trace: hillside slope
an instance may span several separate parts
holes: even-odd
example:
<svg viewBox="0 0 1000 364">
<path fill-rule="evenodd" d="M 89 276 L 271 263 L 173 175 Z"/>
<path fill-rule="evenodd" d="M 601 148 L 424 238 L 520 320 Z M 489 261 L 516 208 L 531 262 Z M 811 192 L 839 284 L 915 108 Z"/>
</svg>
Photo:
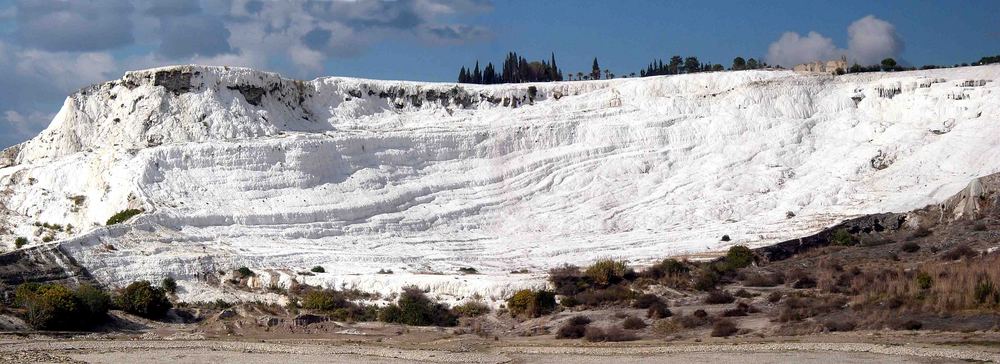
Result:
<svg viewBox="0 0 1000 364">
<path fill-rule="evenodd" d="M 122 79 L 86 88 L 69 97 L 51 125 L 37 137 L 0 154 L 0 204 L 4 245 L 23 235 L 36 245 L 50 239 L 101 282 L 117 287 L 135 279 L 179 278 L 186 299 L 211 299 L 218 294 L 205 275 L 246 265 L 263 273 L 251 285 L 285 284 L 293 277 L 301 282 L 388 292 L 413 282 L 454 298 L 478 293 L 499 299 L 518 287 L 537 284 L 543 269 L 565 263 L 583 263 L 601 257 L 620 257 L 641 263 L 669 255 L 721 250 L 733 244 L 760 246 L 813 233 L 852 216 L 885 211 L 905 211 L 941 201 L 963 188 L 972 178 L 1000 172 L 1000 66 L 840 76 L 804 76 L 782 71 L 743 71 L 601 81 L 483 86 L 328 78 L 297 82 L 273 74 L 238 68 L 179 66 L 127 73 Z M 146 212 L 125 224 L 102 228 L 109 216 L 130 207 Z M 304 278 L 295 273 L 322 264 L 328 273 Z M 483 275 L 453 276 L 458 267 L 476 267 Z M 395 275 L 375 275 L 379 269 L 392 269 Z M 535 274 L 508 274 L 524 268 Z"/>
</svg>

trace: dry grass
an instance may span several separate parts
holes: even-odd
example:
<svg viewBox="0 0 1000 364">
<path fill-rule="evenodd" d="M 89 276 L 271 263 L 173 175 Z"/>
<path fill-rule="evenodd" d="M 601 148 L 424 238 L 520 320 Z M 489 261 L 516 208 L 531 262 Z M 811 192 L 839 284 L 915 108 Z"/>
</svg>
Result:
<svg viewBox="0 0 1000 364">
<path fill-rule="evenodd" d="M 945 261 L 928 261 L 920 265 L 920 270 L 906 270 L 900 267 L 883 269 L 875 272 L 866 272 L 852 281 L 852 287 L 859 292 L 859 297 L 863 303 L 896 306 L 901 306 L 935 312 L 951 312 L 969 310 L 993 312 L 1000 307 L 1000 290 L 997 286 L 1000 282 L 1000 254 L 992 254 L 984 256 L 976 255 L 959 262 Z M 922 278 L 918 280 L 918 276 L 930 276 L 930 282 Z"/>
</svg>

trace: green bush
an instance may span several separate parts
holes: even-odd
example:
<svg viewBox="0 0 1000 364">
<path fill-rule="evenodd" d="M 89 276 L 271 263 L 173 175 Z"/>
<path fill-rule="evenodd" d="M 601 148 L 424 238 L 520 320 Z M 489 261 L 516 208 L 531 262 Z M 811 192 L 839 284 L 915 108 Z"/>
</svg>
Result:
<svg viewBox="0 0 1000 364">
<path fill-rule="evenodd" d="M 115 214 L 107 220 L 106 225 L 109 226 L 124 222 L 137 215 L 145 211 L 141 209 L 126 209 Z"/>
<path fill-rule="evenodd" d="M 918 287 L 919 288 L 924 290 L 928 289 L 932 286 L 933 282 L 933 278 L 928 273 L 924 272 L 919 272 L 916 276 L 915 280 Z"/>
<path fill-rule="evenodd" d="M 321 266 L 313 266 L 310 271 L 316 273 L 325 273 L 325 268 Z"/>
<path fill-rule="evenodd" d="M 82 285 L 74 291 L 62 285 L 56 284 L 46 284 L 29 283 L 18 286 L 15 290 L 15 304 L 27 310 L 26 321 L 34 328 L 44 330 L 72 330 L 89 328 L 106 320 L 110 299 L 106 292 L 89 285 Z"/>
<path fill-rule="evenodd" d="M 15 240 L 15 249 L 19 249 L 28 244 L 28 239 L 24 237 L 17 237 Z"/>
<path fill-rule="evenodd" d="M 397 323 L 416 326 L 455 326 L 458 321 L 457 316 L 445 305 L 434 302 L 424 295 L 424 293 L 416 288 L 410 287 L 404 289 L 397 302 L 381 309 L 378 316 L 381 321 L 393 323 Z"/>
<path fill-rule="evenodd" d="M 306 309 L 322 311 L 332 311 L 339 308 L 344 308 L 349 306 L 349 303 L 342 293 L 332 290 L 314 290 L 305 294 L 302 299 L 302 307 Z"/>
<path fill-rule="evenodd" d="M 601 286 L 605 286 L 621 282 L 625 277 L 628 272 L 627 264 L 623 261 L 617 261 L 610 259 L 602 259 L 593 264 L 585 270 L 584 275 L 590 279 L 596 285 Z"/>
<path fill-rule="evenodd" d="M 477 274 L 479 273 L 477 269 L 476 268 L 468 267 L 463 267 L 458 269 L 458 272 L 464 274 Z"/>
<path fill-rule="evenodd" d="M 172 294 L 176 293 L 177 288 L 177 284 L 175 279 L 171 277 L 168 277 L 163 279 L 161 283 L 161 287 L 167 292 Z"/>
<path fill-rule="evenodd" d="M 525 289 L 517 292 L 507 300 L 507 307 L 513 316 L 519 316 L 538 317 L 551 312 L 556 308 L 555 295 L 553 292 L 541 290 L 537 291 Z"/>
<path fill-rule="evenodd" d="M 239 267 L 236 271 L 241 277 L 246 278 L 250 277 L 255 276 L 255 274 L 252 270 L 245 266 Z"/>
<path fill-rule="evenodd" d="M 834 231 L 831 237 L 831 243 L 836 245 L 849 246 L 854 245 L 855 242 L 853 237 L 846 229 L 842 228 Z"/>
<path fill-rule="evenodd" d="M 151 318 L 162 318 L 172 306 L 163 289 L 152 286 L 150 282 L 142 280 L 131 283 L 116 296 L 114 302 L 116 307 L 122 310 L 142 317 Z"/>
<path fill-rule="evenodd" d="M 729 249 L 725 258 L 725 262 L 729 270 L 734 270 L 746 267 L 752 264 L 754 260 L 754 253 L 747 246 L 737 245 Z"/>
</svg>

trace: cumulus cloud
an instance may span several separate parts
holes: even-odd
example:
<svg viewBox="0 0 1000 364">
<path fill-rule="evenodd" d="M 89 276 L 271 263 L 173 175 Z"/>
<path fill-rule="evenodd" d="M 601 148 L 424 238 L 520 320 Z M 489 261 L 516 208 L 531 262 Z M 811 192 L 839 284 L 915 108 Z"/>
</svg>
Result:
<svg viewBox="0 0 1000 364">
<path fill-rule="evenodd" d="M 805 37 L 793 32 L 786 32 L 776 41 L 770 44 L 766 58 L 768 63 L 790 67 L 797 64 L 815 61 L 821 61 L 846 57 L 849 62 L 855 62 L 863 65 L 876 64 L 885 58 L 898 57 L 903 51 L 904 43 L 893 25 L 872 15 L 868 15 L 850 24 L 847 30 L 848 36 L 848 45 L 846 49 L 837 47 L 832 39 L 816 32 L 809 32 Z"/>
<path fill-rule="evenodd" d="M 825 60 L 837 58 L 843 53 L 838 49 L 830 38 L 825 37 L 818 33 L 814 32 L 809 32 L 807 36 L 803 37 L 797 33 L 791 32 L 787 32 L 782 35 L 780 39 L 770 45 L 768 50 L 767 61 L 772 64 L 789 66 L 797 64 L 819 60 Z"/>
<path fill-rule="evenodd" d="M 869 15 L 852 23 L 848 28 L 849 41 L 848 46 L 848 54 L 850 58 L 861 64 L 875 64 L 888 57 L 896 57 L 903 51 L 904 43 L 896 31 L 894 26 L 890 23 Z"/>
<path fill-rule="evenodd" d="M 0 57 L 0 89 L 6 90 L 0 100 L 0 148 L 22 141 L 41 130 L 51 119 L 66 95 L 89 84 L 119 77 L 127 70 L 186 63 L 240 66 L 279 71 L 292 76 L 308 78 L 323 74 L 330 58 L 357 57 L 379 42 L 388 39 L 434 46 L 444 46 L 484 40 L 491 36 L 490 29 L 456 21 L 464 16 L 493 10 L 489 0 L 397 0 L 393 1 L 313 0 L 268 1 L 252 0 L 111 0 L 91 1 L 45 0 L 17 0 L 0 7 Z"/>
</svg>

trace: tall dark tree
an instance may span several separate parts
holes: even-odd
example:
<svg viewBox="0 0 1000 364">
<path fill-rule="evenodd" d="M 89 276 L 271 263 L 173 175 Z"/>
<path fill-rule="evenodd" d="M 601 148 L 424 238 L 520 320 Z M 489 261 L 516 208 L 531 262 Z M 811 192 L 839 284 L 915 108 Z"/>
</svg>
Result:
<svg viewBox="0 0 1000 364">
<path fill-rule="evenodd" d="M 601 77 L 601 69 L 598 62 L 597 58 L 595 57 L 593 61 L 591 76 L 591 79 L 595 80 L 599 80 Z"/>
<path fill-rule="evenodd" d="M 679 74 L 683 65 L 683 60 L 680 56 L 674 55 L 676 56 L 671 57 L 668 68 L 670 74 Z"/>
<path fill-rule="evenodd" d="M 732 64 L 731 70 L 737 71 L 746 69 L 747 67 L 746 60 L 741 57 L 735 57 Z"/>
<path fill-rule="evenodd" d="M 750 58 L 747 62 L 746 68 L 749 69 L 757 69 L 761 68 L 757 60 L 753 58 Z"/>
<path fill-rule="evenodd" d="M 687 57 L 684 62 L 684 68 L 686 73 L 694 73 L 700 71 L 700 63 L 696 57 Z"/>
<path fill-rule="evenodd" d="M 466 68 L 463 66 L 460 71 L 458 78 L 458 82 L 461 83 L 467 83 L 469 82 L 468 75 Z"/>
<path fill-rule="evenodd" d="M 482 82 L 482 73 L 479 64 L 478 59 L 477 61 L 471 76 L 472 79 L 472 83 L 481 84 Z"/>
</svg>

